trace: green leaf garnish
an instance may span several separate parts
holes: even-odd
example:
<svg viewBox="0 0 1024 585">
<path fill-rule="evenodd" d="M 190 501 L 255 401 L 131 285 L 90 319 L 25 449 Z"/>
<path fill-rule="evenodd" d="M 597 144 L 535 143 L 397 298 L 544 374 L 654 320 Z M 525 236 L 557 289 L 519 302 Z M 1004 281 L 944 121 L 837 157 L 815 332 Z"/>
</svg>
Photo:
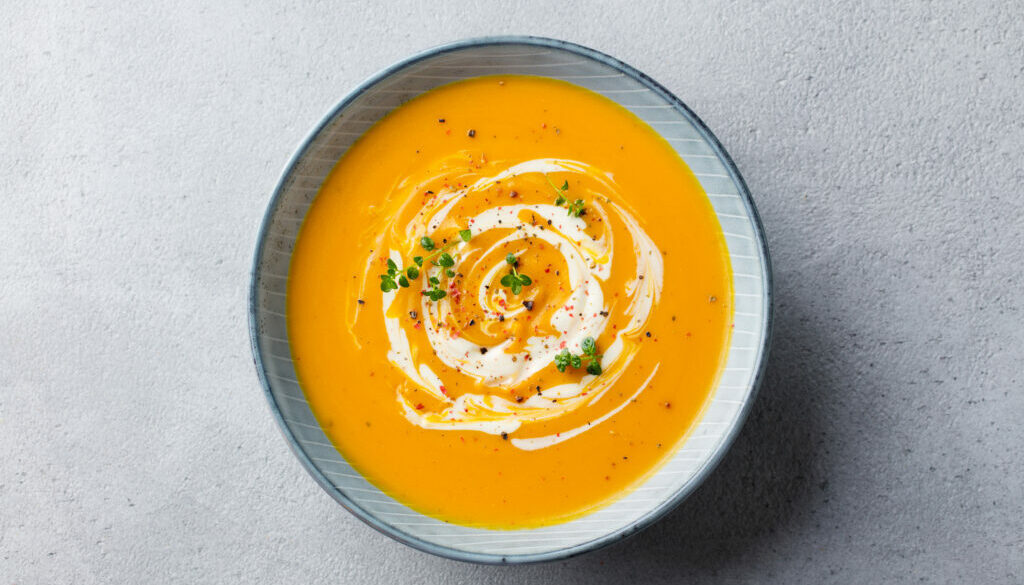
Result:
<svg viewBox="0 0 1024 585">
<path fill-rule="evenodd" d="M 518 260 L 514 254 L 508 253 L 505 259 L 506 263 L 511 266 L 511 272 L 500 279 L 500 284 L 511 289 L 512 294 L 519 295 L 522 291 L 522 287 L 530 285 L 533 281 L 527 276 L 519 273 L 517 269 L 518 264 Z"/>
<path fill-rule="evenodd" d="M 556 186 L 547 176 L 545 176 L 551 186 L 556 192 L 556 198 L 554 202 L 555 206 L 562 206 L 568 203 L 567 210 L 568 214 L 572 217 L 581 217 L 585 212 L 585 202 L 581 199 L 577 199 L 573 202 L 569 204 L 569 199 L 565 196 L 565 192 L 569 189 L 569 185 L 566 179 L 561 187 Z"/>
<path fill-rule="evenodd" d="M 568 212 L 570 216 L 578 217 L 583 215 L 585 211 L 584 207 L 585 205 L 583 199 L 578 199 L 568 206 Z"/>
<path fill-rule="evenodd" d="M 558 371 L 563 372 L 570 366 L 577 369 L 583 366 L 584 359 L 588 361 L 586 369 L 587 373 L 594 375 L 599 375 L 603 372 L 600 363 L 601 355 L 597 354 L 597 349 L 596 342 L 591 336 L 583 339 L 580 345 L 584 354 L 578 355 L 570 353 L 568 349 L 563 349 L 560 353 L 555 355 L 554 362 Z"/>
<path fill-rule="evenodd" d="M 381 275 L 381 291 L 388 292 L 401 287 L 406 288 L 410 286 L 410 282 L 420 277 L 419 267 L 423 266 L 424 262 L 429 260 L 431 265 L 442 267 L 444 275 L 453 279 L 458 273 L 453 269 L 457 261 L 447 251 L 458 243 L 456 241 L 448 242 L 438 249 L 434 241 L 428 236 L 424 236 L 419 239 L 419 246 L 431 253 L 426 256 L 413 256 L 412 260 L 415 266 L 409 266 L 402 275 L 402 268 L 392 259 L 387 259 L 387 272 Z M 428 282 L 430 288 L 421 293 L 435 301 L 445 297 L 447 293 L 439 288 L 440 282 L 437 277 L 429 277 Z M 471 229 L 465 229 L 458 232 L 460 239 L 464 242 L 469 242 L 472 237 Z"/>
<path fill-rule="evenodd" d="M 564 372 L 570 364 L 571 358 L 569 351 L 567 349 L 563 349 L 560 353 L 555 355 L 554 362 L 559 372 Z"/>
<path fill-rule="evenodd" d="M 596 352 L 596 343 L 592 337 L 587 337 L 582 341 L 581 346 L 582 351 L 586 354 L 592 354 Z"/>
</svg>

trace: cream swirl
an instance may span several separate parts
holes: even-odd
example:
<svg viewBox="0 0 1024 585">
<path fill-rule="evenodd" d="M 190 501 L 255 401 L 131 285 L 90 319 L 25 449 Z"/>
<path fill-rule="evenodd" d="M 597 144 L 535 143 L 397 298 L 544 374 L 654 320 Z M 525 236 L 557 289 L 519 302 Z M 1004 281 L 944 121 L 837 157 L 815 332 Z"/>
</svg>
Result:
<svg viewBox="0 0 1024 585">
<path fill-rule="evenodd" d="M 537 159 L 506 166 L 471 158 L 468 173 L 449 163 L 419 182 L 408 181 L 396 187 L 402 206 L 394 215 L 393 236 L 380 235 L 380 248 L 399 267 L 421 233 L 436 234 L 468 226 L 473 239 L 447 248 L 456 261 L 457 275 L 446 278 L 446 268 L 427 263 L 412 287 L 383 293 L 382 314 L 389 343 L 388 360 L 403 372 L 409 383 L 399 388 L 396 396 L 407 420 L 423 429 L 468 430 L 511 436 L 512 445 L 525 450 L 540 449 L 571 438 L 608 419 L 641 393 L 659 367 L 655 365 L 643 383 L 616 402 L 597 404 L 630 366 L 638 347 L 635 338 L 640 335 L 662 293 L 663 267 L 661 252 L 624 205 L 613 176 L 581 162 L 558 159 Z M 580 355 L 585 338 L 602 339 L 601 374 L 556 374 L 554 357 L 564 350 Z M 590 406 L 595 408 L 588 421 L 552 434 L 533 436 L 522 427 L 534 422 L 551 421 Z M 519 259 L 534 281 L 518 295 L 498 283 L 508 271 L 507 255 Z M 551 186 L 551 178 L 571 186 L 568 192 L 586 204 L 584 216 L 574 216 L 563 206 L 550 203 L 558 189 Z M 430 278 L 444 282 L 448 294 L 438 301 L 407 296 L 431 287 Z M 447 385 L 441 375 L 457 380 Z M 412 216 L 405 227 L 399 219 Z"/>
</svg>

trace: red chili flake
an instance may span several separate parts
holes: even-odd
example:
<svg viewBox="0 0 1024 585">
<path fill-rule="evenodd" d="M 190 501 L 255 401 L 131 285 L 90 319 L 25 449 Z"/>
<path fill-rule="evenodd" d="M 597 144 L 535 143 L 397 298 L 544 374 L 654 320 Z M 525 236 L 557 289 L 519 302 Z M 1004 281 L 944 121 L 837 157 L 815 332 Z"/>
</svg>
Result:
<svg viewBox="0 0 1024 585">
<path fill-rule="evenodd" d="M 417 411 L 418 410 L 422 410 L 424 407 L 425 406 L 421 403 L 418 403 L 416 406 Z"/>
<path fill-rule="evenodd" d="M 443 394 L 447 395 L 447 391 L 445 386 L 443 385 L 442 384 L 439 388 L 442 393 Z"/>
</svg>

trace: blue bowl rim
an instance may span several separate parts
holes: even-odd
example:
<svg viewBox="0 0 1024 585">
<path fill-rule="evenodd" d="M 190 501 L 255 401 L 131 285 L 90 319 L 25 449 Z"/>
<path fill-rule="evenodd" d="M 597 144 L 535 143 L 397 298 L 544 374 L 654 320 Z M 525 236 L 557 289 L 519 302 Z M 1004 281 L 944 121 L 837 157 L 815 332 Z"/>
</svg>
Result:
<svg viewBox="0 0 1024 585">
<path fill-rule="evenodd" d="M 772 336 L 773 309 L 772 268 L 762 223 L 747 186 L 733 160 L 703 121 L 676 96 L 641 71 L 609 55 L 576 43 L 543 37 L 515 35 L 505 35 L 465 39 L 427 49 L 395 63 L 367 79 L 332 108 L 306 137 L 285 166 L 270 199 L 259 230 L 251 269 L 248 308 L 249 333 L 255 368 L 272 413 L 291 450 L 316 482 L 342 506 L 369 526 L 397 541 L 424 552 L 454 560 L 484 564 L 526 564 L 562 560 L 598 549 L 636 534 L 678 506 L 701 485 L 722 460 L 743 427 L 763 380 Z M 287 423 L 271 390 L 261 358 L 257 318 L 257 273 L 273 214 L 281 197 L 285 182 L 318 134 L 357 98 L 370 88 L 410 65 L 441 54 L 474 47 L 508 45 L 556 48 L 603 63 L 638 81 L 674 107 L 682 116 L 692 123 L 726 168 L 752 221 L 758 247 L 764 259 L 763 338 L 756 357 L 756 372 L 749 397 L 716 453 L 689 481 L 669 498 L 629 525 L 592 540 L 562 549 L 540 553 L 506 555 L 463 551 L 425 541 L 390 527 L 356 504 L 330 482 L 302 449 Z"/>
</svg>

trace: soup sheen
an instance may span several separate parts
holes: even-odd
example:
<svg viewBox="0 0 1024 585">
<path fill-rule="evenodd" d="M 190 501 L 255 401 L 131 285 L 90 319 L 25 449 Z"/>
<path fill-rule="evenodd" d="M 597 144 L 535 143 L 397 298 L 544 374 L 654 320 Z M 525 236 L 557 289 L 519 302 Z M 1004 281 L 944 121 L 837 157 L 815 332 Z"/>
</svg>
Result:
<svg viewBox="0 0 1024 585">
<path fill-rule="evenodd" d="M 379 489 L 418 511 L 449 522 L 495 528 L 522 528 L 562 522 L 599 508 L 634 487 L 670 457 L 707 402 L 724 361 L 732 319 L 731 275 L 723 234 L 699 183 L 670 145 L 634 115 L 600 95 L 564 82 L 530 76 L 479 77 L 434 89 L 394 110 L 367 132 L 338 162 L 309 210 L 295 246 L 287 293 L 289 338 L 299 381 L 321 426 L 345 458 Z"/>
</svg>

